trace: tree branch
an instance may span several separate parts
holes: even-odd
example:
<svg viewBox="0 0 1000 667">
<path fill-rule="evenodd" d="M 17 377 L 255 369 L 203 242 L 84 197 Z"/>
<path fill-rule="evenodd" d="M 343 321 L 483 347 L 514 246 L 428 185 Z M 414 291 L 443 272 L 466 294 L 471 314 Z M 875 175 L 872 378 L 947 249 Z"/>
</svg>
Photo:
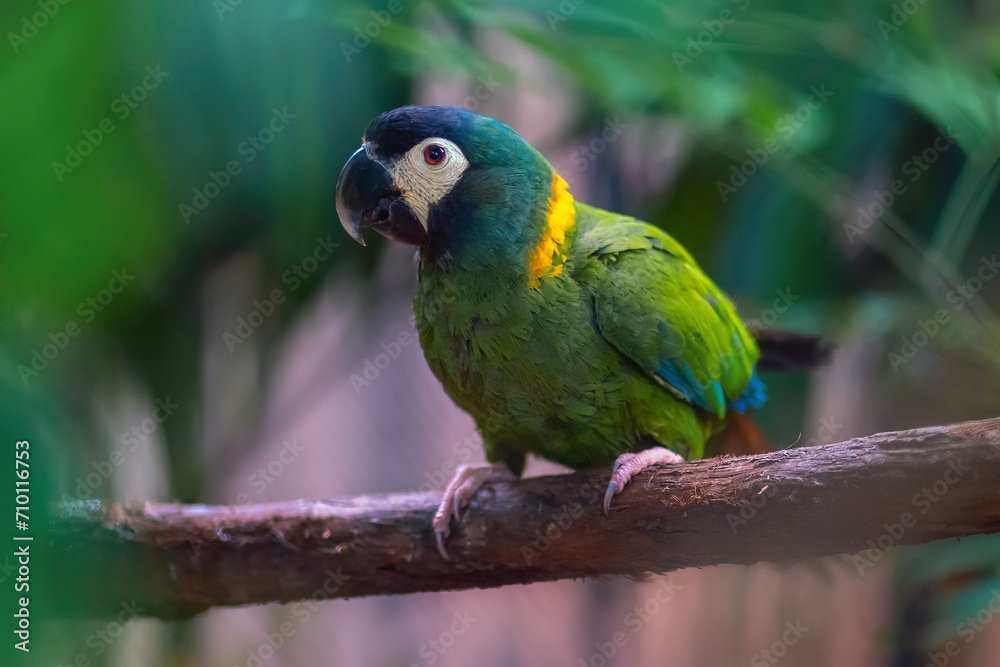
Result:
<svg viewBox="0 0 1000 667">
<path fill-rule="evenodd" d="M 891 546 L 1000 531 L 1000 418 L 877 435 L 830 445 L 786 450 L 764 455 L 711 459 L 642 472 L 613 503 L 610 519 L 603 516 L 599 504 L 610 475 L 608 469 L 488 485 L 475 496 L 448 541 L 452 562 L 439 557 L 430 526 L 440 492 L 397 494 L 233 507 L 145 503 L 128 506 L 91 502 L 65 507 L 55 529 L 56 547 L 69 550 L 61 565 L 83 608 L 103 599 L 110 608 L 133 598 L 148 614 L 165 617 L 191 615 L 213 606 L 491 587 L 560 579 L 614 575 L 637 577 L 689 567 L 794 560 L 851 552 L 861 574 Z"/>
</svg>

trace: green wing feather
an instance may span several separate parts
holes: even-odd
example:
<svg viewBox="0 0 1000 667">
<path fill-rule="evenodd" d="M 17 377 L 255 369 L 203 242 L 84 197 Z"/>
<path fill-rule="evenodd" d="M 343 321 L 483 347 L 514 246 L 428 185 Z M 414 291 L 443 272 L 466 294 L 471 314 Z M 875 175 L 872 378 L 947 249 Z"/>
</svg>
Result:
<svg viewBox="0 0 1000 667">
<path fill-rule="evenodd" d="M 597 323 L 604 338 L 673 394 L 723 419 L 729 404 L 743 396 L 754 377 L 754 366 L 759 356 L 757 345 L 740 320 L 732 304 L 710 280 L 684 248 L 663 230 L 640 221 L 577 203 L 578 234 L 574 249 L 580 280 L 592 288 Z"/>
</svg>

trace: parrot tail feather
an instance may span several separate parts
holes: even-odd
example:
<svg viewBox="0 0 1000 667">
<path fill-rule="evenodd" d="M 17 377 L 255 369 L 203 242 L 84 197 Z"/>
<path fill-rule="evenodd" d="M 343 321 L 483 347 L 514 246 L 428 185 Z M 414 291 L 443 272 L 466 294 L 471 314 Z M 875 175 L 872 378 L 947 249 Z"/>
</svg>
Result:
<svg viewBox="0 0 1000 667">
<path fill-rule="evenodd" d="M 834 347 L 830 342 L 819 337 L 777 329 L 762 329 L 748 326 L 752 335 L 757 341 L 761 354 L 757 367 L 762 371 L 778 371 L 800 369 L 813 369 L 826 363 L 831 357 Z"/>
<path fill-rule="evenodd" d="M 738 412 L 730 412 L 727 416 L 725 429 L 714 439 L 711 447 L 714 455 L 721 455 L 726 454 L 738 456 L 767 453 L 774 450 L 770 443 L 757 426 L 748 415 Z"/>
</svg>

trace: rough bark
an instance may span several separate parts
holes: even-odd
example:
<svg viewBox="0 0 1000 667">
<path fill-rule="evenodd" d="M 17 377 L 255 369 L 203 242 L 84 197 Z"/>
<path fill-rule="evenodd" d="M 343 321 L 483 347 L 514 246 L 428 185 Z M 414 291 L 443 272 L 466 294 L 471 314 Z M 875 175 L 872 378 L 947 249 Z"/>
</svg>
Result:
<svg viewBox="0 0 1000 667">
<path fill-rule="evenodd" d="M 637 577 L 689 567 L 805 559 L 833 554 L 851 554 L 862 575 L 891 546 L 1000 531 L 1000 418 L 876 435 L 830 445 L 786 450 L 763 455 L 712 459 L 654 469 L 641 473 L 613 503 L 610 519 L 601 514 L 601 500 L 610 472 L 601 470 L 488 485 L 478 492 L 448 541 L 452 562 L 438 555 L 430 525 L 441 493 L 433 492 L 296 501 L 238 507 L 160 504 L 117 505 L 92 502 L 64 508 L 56 527 L 56 543 L 66 547 L 65 571 L 85 609 L 96 600 L 109 600 L 109 608 L 133 598 L 147 614 L 166 617 L 190 615 L 213 606 L 492 587 L 560 579 L 614 575 Z"/>
</svg>

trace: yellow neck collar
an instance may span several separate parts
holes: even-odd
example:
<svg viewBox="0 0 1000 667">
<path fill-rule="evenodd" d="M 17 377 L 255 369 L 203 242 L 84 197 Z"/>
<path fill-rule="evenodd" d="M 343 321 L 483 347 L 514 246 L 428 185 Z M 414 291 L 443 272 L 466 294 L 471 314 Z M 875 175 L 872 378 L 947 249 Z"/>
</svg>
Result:
<svg viewBox="0 0 1000 667">
<path fill-rule="evenodd" d="M 558 174 L 554 174 L 545 231 L 541 239 L 529 254 L 529 288 L 539 288 L 541 278 L 549 276 L 557 276 L 561 273 L 567 257 L 562 247 L 568 233 L 575 223 L 574 199 L 568 190 L 566 181 Z"/>
</svg>

